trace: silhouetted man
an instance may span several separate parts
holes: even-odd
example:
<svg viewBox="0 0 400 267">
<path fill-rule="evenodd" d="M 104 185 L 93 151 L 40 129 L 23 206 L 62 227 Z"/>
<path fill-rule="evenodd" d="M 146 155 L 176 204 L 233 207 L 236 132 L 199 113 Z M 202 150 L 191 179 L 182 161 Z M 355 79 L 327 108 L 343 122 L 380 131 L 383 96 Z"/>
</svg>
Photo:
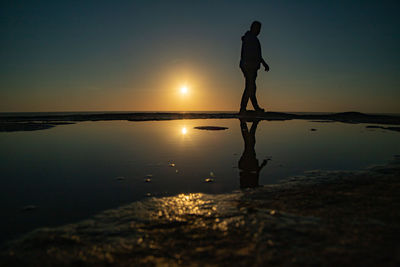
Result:
<svg viewBox="0 0 400 267">
<path fill-rule="evenodd" d="M 245 87 L 241 102 L 240 112 L 243 113 L 246 111 L 247 104 L 250 97 L 254 109 L 258 112 L 265 112 L 258 104 L 256 97 L 256 82 L 257 72 L 260 67 L 260 63 L 264 65 L 265 71 L 269 71 L 269 67 L 262 57 L 261 48 L 260 42 L 257 37 L 259 35 L 261 27 L 261 23 L 255 20 L 251 25 L 250 30 L 246 32 L 244 36 L 242 36 L 242 44 L 240 66 L 245 78 Z"/>
<path fill-rule="evenodd" d="M 240 187 L 243 188 L 255 187 L 259 186 L 259 175 L 262 168 L 267 164 L 267 160 L 263 160 L 261 166 L 256 156 L 255 147 L 256 140 L 255 135 L 257 127 L 259 120 L 253 121 L 250 131 L 248 129 L 245 119 L 240 119 L 240 123 L 241 131 L 244 142 L 244 150 L 242 155 L 238 163 L 240 179 Z"/>
</svg>

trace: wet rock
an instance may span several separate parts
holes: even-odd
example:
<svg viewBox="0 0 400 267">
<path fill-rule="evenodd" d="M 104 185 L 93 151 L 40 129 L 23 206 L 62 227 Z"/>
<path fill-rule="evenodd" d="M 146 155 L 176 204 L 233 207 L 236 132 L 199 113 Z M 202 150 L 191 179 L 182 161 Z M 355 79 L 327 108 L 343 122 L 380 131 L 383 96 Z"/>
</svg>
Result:
<svg viewBox="0 0 400 267">
<path fill-rule="evenodd" d="M 61 121 L 57 122 L 49 121 L 21 121 L 17 122 L 7 121 L 0 121 L 0 132 L 6 132 L 27 131 L 33 131 L 49 129 L 54 127 L 58 125 L 74 124 L 73 122 L 69 122 Z M 5 118 L 0 118 L 0 119 L 4 119 Z"/>
<path fill-rule="evenodd" d="M 21 211 L 29 211 L 36 210 L 38 207 L 35 205 L 28 205 L 23 207 L 22 206 Z"/>
<path fill-rule="evenodd" d="M 396 127 L 392 126 L 391 127 L 377 126 L 373 125 L 369 125 L 367 126 L 366 127 L 366 128 L 373 129 L 380 129 L 394 131 L 400 132 L 400 127 Z"/>
<path fill-rule="evenodd" d="M 194 127 L 194 129 L 203 130 L 216 131 L 220 130 L 224 130 L 228 129 L 228 127 L 214 126 L 196 126 L 198 127 Z"/>
<path fill-rule="evenodd" d="M 324 123 L 331 123 L 336 121 L 330 120 L 315 120 L 310 122 Z"/>
<path fill-rule="evenodd" d="M 103 212 L 87 220 L 59 227 L 38 229 L 5 245 L 0 254 L 0 265 L 5 266 L 109 266 L 173 265 L 282 266 L 398 266 L 398 235 L 400 228 L 400 199 L 398 193 L 400 189 L 400 159 L 391 163 L 361 171 L 314 171 L 287 180 L 280 184 L 216 195 L 198 194 L 181 194 L 174 196 L 148 199 Z"/>
<path fill-rule="evenodd" d="M 49 129 L 53 127 L 54 127 L 54 125 L 47 123 L 24 122 L 17 122 L 19 123 L 11 122 L 0 122 L 0 132 L 6 132 L 25 131 L 32 131 Z"/>
</svg>

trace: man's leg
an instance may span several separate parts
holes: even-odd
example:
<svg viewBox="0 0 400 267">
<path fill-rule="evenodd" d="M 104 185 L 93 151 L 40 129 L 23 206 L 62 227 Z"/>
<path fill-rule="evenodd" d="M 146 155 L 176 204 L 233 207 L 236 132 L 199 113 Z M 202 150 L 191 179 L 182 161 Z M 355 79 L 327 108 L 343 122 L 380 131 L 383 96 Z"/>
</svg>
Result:
<svg viewBox="0 0 400 267">
<path fill-rule="evenodd" d="M 249 90 L 250 92 L 250 80 L 247 72 L 242 69 L 245 79 L 245 88 L 242 96 L 240 108 L 240 112 L 242 112 L 246 111 L 247 104 L 250 97 Z"/>
<path fill-rule="evenodd" d="M 240 112 L 242 112 L 246 111 L 247 104 L 250 96 L 249 95 L 249 90 L 246 88 L 245 88 L 242 96 L 240 108 Z"/>
<path fill-rule="evenodd" d="M 248 73 L 247 72 L 248 81 L 249 79 L 248 86 L 248 94 L 253 106 L 256 111 L 261 110 L 262 110 L 258 104 L 258 102 L 256 96 L 256 86 L 257 70 L 255 70 Z"/>
</svg>

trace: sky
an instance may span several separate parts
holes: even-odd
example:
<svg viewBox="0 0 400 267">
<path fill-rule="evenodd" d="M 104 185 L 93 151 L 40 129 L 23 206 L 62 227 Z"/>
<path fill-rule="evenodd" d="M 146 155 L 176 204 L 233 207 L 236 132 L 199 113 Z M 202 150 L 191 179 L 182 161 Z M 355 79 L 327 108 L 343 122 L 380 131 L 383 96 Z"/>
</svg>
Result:
<svg viewBox="0 0 400 267">
<path fill-rule="evenodd" d="M 400 1 L 234 1 L 102 1 L 2 1 L 0 5 L 0 112 L 99 111 L 231 111 L 238 110 L 244 86 L 244 78 L 239 68 L 241 37 L 249 28 L 252 21 L 259 20 L 263 25 L 259 36 L 263 55 L 271 70 L 267 72 L 260 68 L 257 80 L 257 95 L 261 106 L 270 111 L 334 112 L 355 111 L 374 113 L 400 113 L 400 20 L 398 14 Z M 186 95 L 180 92 L 182 86 L 188 87 Z"/>
</svg>

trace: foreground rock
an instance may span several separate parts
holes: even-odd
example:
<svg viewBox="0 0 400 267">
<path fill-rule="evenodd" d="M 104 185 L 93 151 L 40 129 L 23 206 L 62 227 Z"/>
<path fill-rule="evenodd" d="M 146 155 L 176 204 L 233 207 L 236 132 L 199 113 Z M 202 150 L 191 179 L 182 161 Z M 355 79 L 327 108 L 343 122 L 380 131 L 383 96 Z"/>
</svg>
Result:
<svg viewBox="0 0 400 267">
<path fill-rule="evenodd" d="M 69 122 L 45 122 L 47 123 L 41 122 L 11 122 L 5 121 L 7 122 L 1 122 L 0 120 L 0 132 L 9 132 L 24 131 L 28 131 L 43 130 L 52 128 L 58 125 L 70 124 L 74 124 L 73 123 Z"/>
<path fill-rule="evenodd" d="M 101 266 L 174 265 L 281 266 L 338 266 L 396 266 L 400 263 L 398 238 L 400 233 L 400 163 L 398 158 L 390 164 L 358 172 L 308 172 L 305 176 L 293 178 L 280 184 L 221 195 L 183 194 L 174 197 L 156 198 L 131 204 L 117 209 L 105 211 L 89 220 L 56 228 L 39 229 L 7 245 L 1 254 L 0 263 L 6 266 L 55 266 L 78 265 Z"/>
</svg>

